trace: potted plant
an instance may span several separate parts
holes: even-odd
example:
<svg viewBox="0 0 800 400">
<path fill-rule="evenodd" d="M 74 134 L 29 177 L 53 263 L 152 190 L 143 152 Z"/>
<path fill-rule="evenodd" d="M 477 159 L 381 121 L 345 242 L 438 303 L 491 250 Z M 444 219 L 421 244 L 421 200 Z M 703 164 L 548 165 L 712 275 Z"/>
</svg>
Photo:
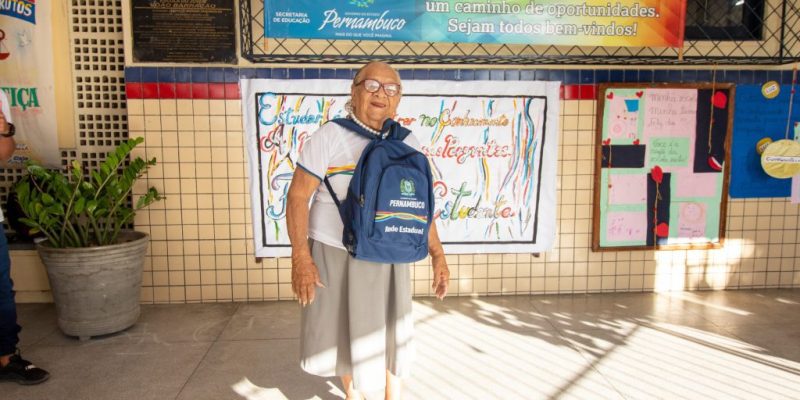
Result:
<svg viewBox="0 0 800 400">
<path fill-rule="evenodd" d="M 94 336 L 112 333 L 126 329 L 135 323 L 140 313 L 139 303 L 143 264 L 148 244 L 148 234 L 125 229 L 132 221 L 137 211 L 163 198 L 152 186 L 131 205 L 130 198 L 134 185 L 156 162 L 155 158 L 146 161 L 138 157 L 126 162 L 132 149 L 143 141 L 143 137 L 125 141 L 109 153 L 98 169 L 85 174 L 79 161 L 73 161 L 66 174 L 46 169 L 34 162 L 27 165 L 28 175 L 14 187 L 24 216 L 21 221 L 30 227 L 32 233 L 40 232 L 46 238 L 35 245 L 46 269 L 58 315 L 58 325 L 64 333 L 84 340 Z"/>
</svg>

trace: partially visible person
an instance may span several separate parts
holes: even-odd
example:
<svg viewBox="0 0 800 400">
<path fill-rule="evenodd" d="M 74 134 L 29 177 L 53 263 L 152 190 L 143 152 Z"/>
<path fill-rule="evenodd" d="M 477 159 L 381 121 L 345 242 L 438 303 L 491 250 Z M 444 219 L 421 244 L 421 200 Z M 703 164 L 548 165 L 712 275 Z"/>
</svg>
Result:
<svg viewBox="0 0 800 400">
<path fill-rule="evenodd" d="M 49 378 L 49 373 L 22 358 L 17 347 L 21 328 L 17 323 L 17 315 L 12 281 L 10 275 L 10 259 L 8 243 L 2 224 L 4 217 L 0 208 L 0 381 L 10 381 L 26 385 L 37 384 L 43 382 Z M 0 90 L 0 160 L 8 160 L 13 154 L 16 146 L 14 138 L 15 128 L 12 123 L 10 111 L 10 104 L 4 91 Z"/>
<path fill-rule="evenodd" d="M 413 358 L 413 328 L 410 265 L 377 263 L 355 259 L 349 255 L 342 242 L 343 224 L 331 193 L 322 182 L 327 175 L 334 193 L 344 199 L 354 168 L 370 139 L 330 121 L 321 127 L 305 145 L 298 162 L 288 195 L 287 226 L 292 248 L 292 287 L 302 305 L 301 342 L 301 368 L 316 376 L 340 376 L 348 400 L 362 398 L 363 392 L 383 391 L 387 400 L 401 397 L 401 378 L 409 375 Z M 396 113 L 402 90 L 399 74 L 389 64 L 371 61 L 358 71 L 350 87 L 349 118 L 367 135 L 384 135 L 395 122 L 390 120 Z M 427 247 L 432 260 L 434 294 L 441 299 L 447 294 L 449 271 L 435 225 L 431 222 Z M 419 150 L 420 144 L 413 135 L 408 135 L 403 142 Z M 313 194 L 314 198 L 309 212 L 309 203 Z"/>
</svg>

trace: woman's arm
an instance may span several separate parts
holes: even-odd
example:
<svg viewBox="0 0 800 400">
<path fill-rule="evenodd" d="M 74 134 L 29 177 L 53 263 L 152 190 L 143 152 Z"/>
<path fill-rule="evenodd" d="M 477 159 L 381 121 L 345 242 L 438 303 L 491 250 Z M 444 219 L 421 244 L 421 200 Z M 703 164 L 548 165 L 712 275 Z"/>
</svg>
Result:
<svg viewBox="0 0 800 400">
<path fill-rule="evenodd" d="M 315 294 L 315 287 L 324 287 L 320 281 L 318 270 L 313 261 L 308 243 L 309 200 L 319 185 L 319 179 L 301 168 L 296 168 L 294 174 L 288 194 L 287 214 L 286 218 L 288 233 L 292 248 L 292 288 L 302 306 L 313 302 Z"/>
<path fill-rule="evenodd" d="M 8 137 L 0 136 L 0 161 L 6 161 L 11 158 L 15 150 L 15 141 L 13 137 Z M 0 110 L 0 134 L 7 134 L 10 130 L 10 124 L 7 120 L 5 115 Z"/>
</svg>

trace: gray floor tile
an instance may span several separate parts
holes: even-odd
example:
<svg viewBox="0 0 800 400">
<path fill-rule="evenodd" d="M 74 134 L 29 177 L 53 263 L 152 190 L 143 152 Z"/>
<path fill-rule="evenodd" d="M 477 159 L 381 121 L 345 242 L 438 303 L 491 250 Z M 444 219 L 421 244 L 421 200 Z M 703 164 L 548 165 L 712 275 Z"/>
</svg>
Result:
<svg viewBox="0 0 800 400">
<path fill-rule="evenodd" d="M 215 343 L 177 399 L 195 400 L 246 399 L 309 399 L 317 396 L 321 399 L 333 399 L 338 398 L 330 393 L 334 385 L 338 385 L 338 378 L 320 378 L 304 373 L 299 366 L 299 343 L 297 339 L 276 339 L 272 340 L 224 341 Z"/>
<path fill-rule="evenodd" d="M 419 301 L 415 310 L 417 319 L 415 337 L 418 353 L 413 375 L 407 383 L 407 398 L 414 399 L 537 399 L 560 398 L 622 398 L 594 369 L 589 362 L 576 351 L 551 328 L 518 330 L 516 323 L 506 322 L 524 320 L 518 309 L 513 312 L 470 300 L 471 307 L 463 307 L 466 313 L 455 307 L 449 309 L 427 308 L 424 301 Z M 475 306 L 488 308 L 490 318 L 474 310 Z"/>
<path fill-rule="evenodd" d="M 774 357 L 778 357 L 800 363 L 800 323 L 785 323 L 776 324 L 750 325 L 729 326 L 724 328 L 737 337 L 750 344 L 758 347 L 757 352 L 764 355 Z M 796 372 L 800 375 L 800 369 Z"/>
<path fill-rule="evenodd" d="M 719 326 L 734 326 L 768 324 L 774 321 L 776 316 L 780 314 L 780 321 L 788 323 L 800 323 L 800 301 L 793 300 L 785 293 L 779 296 L 778 291 L 747 293 L 743 291 L 728 291 L 726 292 L 701 292 L 679 293 L 671 296 L 682 300 L 685 304 L 685 309 Z"/>
<path fill-rule="evenodd" d="M 659 324 L 651 326 L 639 326 L 627 334 L 621 343 L 595 343 L 604 348 L 604 354 L 595 354 L 595 368 L 629 399 L 667 398 L 672 399 L 700 399 L 711 398 L 722 399 L 794 398 L 800 389 L 800 377 L 797 373 L 796 364 L 784 359 L 774 360 L 759 354 L 758 348 L 731 335 L 719 334 L 698 328 L 666 324 Z"/>
<path fill-rule="evenodd" d="M 579 331 L 587 329 L 604 329 L 609 330 L 619 329 L 632 323 L 672 322 L 690 326 L 713 326 L 712 322 L 697 313 L 688 311 L 682 302 L 674 300 L 667 296 L 648 293 L 626 293 L 624 294 L 597 294 L 533 297 L 532 303 L 542 316 L 546 316 L 556 328 L 565 333 L 571 331 Z"/>
<path fill-rule="evenodd" d="M 143 305 L 140 317 L 136 324 L 124 331 L 119 333 L 92 338 L 90 342 L 109 344 L 165 343 L 182 342 L 210 342 L 216 340 L 238 308 L 239 303 L 215 303 L 208 304 Z M 77 338 L 64 335 L 58 330 L 41 341 L 43 345 L 70 345 L 78 341 Z"/>
<path fill-rule="evenodd" d="M 424 321 L 426 315 L 437 315 L 434 313 L 456 313 L 468 317 L 477 322 L 498 328 L 514 331 L 526 331 L 555 330 L 549 319 L 532 307 L 530 296 L 493 296 L 476 298 L 462 297 L 453 297 L 440 301 L 436 299 L 416 299 L 415 304 L 415 312 L 422 308 L 432 310 L 421 313 L 417 312 L 415 316 L 417 323 Z"/>
<path fill-rule="evenodd" d="M 18 318 L 18 323 L 22 328 L 20 335 L 20 342 L 18 346 L 24 351 L 29 347 L 38 343 L 46 337 L 58 331 L 56 314 L 54 304 L 17 304 Z"/>
<path fill-rule="evenodd" d="M 301 309 L 297 302 L 291 301 L 276 301 L 272 302 L 245 303 L 241 304 L 222 334 L 219 340 L 241 340 L 298 338 L 300 330 L 300 317 Z"/>
<path fill-rule="evenodd" d="M 800 389 L 800 290 L 759 290 L 660 294 L 645 293 L 542 296 L 459 297 L 441 301 L 425 298 L 414 300 L 417 354 L 412 377 L 406 383 L 405 399 L 417 399 L 672 398 L 795 398 Z M 53 372 L 52 380 L 31 388 L 9 383 L 0 384 L 3 399 L 126 399 L 130 398 L 187 399 L 337 399 L 339 380 L 313 377 L 300 370 L 298 363 L 299 308 L 292 302 L 266 302 L 262 303 L 144 306 L 141 321 L 128 331 L 82 342 L 64 336 L 56 330 L 52 305 L 19 305 L 20 321 L 24 326 L 21 343 L 26 357 Z"/>
<path fill-rule="evenodd" d="M 3 399 L 72 400 L 83 400 L 112 399 L 116 400 L 173 399 L 177 395 L 211 345 L 207 343 L 199 343 L 94 345 L 90 346 L 37 346 L 27 351 L 25 357 L 51 372 L 51 378 L 43 384 L 32 386 L 23 386 L 12 383 L 0 383 L 0 390 L 3 394 Z"/>
</svg>

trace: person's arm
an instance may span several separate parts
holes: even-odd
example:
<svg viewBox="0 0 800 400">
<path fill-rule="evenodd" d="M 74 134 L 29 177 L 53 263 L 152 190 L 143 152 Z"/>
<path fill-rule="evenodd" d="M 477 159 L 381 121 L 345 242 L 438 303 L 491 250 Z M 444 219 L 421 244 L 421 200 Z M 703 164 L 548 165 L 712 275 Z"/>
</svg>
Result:
<svg viewBox="0 0 800 400">
<path fill-rule="evenodd" d="M 13 155 L 16 146 L 15 141 L 13 137 L 8 137 L 0 136 L 0 160 L 7 161 Z M 10 125 L 2 111 L 0 111 L 0 134 L 7 134 L 10 130 Z"/>
<path fill-rule="evenodd" d="M 450 274 L 443 248 L 436 228 L 436 223 L 432 221 L 430 229 L 428 241 L 429 243 L 429 252 L 432 258 L 433 276 L 433 282 L 432 287 L 437 298 L 442 299 L 446 296 L 448 290 Z"/>
<path fill-rule="evenodd" d="M 315 287 L 324 287 L 320 281 L 318 270 L 313 261 L 308 243 L 309 203 L 310 198 L 316 190 L 320 183 L 319 179 L 302 168 L 296 168 L 293 177 L 288 193 L 287 212 L 286 218 L 288 233 L 292 249 L 292 288 L 302 306 L 313 302 L 315 294 Z"/>
</svg>

